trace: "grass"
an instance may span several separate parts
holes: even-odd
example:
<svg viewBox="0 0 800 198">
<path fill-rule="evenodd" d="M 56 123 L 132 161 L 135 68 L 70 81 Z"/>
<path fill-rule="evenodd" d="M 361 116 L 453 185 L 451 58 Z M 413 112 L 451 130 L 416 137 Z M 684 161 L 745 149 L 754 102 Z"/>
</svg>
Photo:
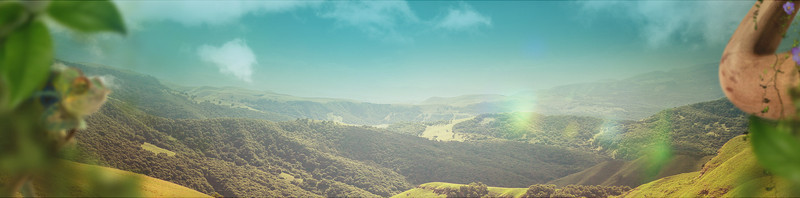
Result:
<svg viewBox="0 0 800 198">
<path fill-rule="evenodd" d="M 702 157 L 685 155 L 675 155 L 670 158 L 657 173 L 647 174 L 648 163 L 649 161 L 646 156 L 637 159 L 633 161 L 626 161 L 614 160 L 603 162 L 580 172 L 576 173 L 548 182 L 550 184 L 554 184 L 559 186 L 563 186 L 571 184 L 584 185 L 621 186 L 626 186 L 635 187 L 648 182 L 652 181 L 656 178 L 661 178 L 678 174 L 701 170 L 704 163 L 708 162 L 711 156 Z"/>
<path fill-rule="evenodd" d="M 279 176 L 279 178 L 284 180 L 288 182 L 297 181 L 298 183 L 302 183 L 303 181 L 304 180 L 300 178 L 296 178 L 290 174 L 286 173 L 280 173 Z"/>
<path fill-rule="evenodd" d="M 420 136 L 431 140 L 448 141 L 459 141 L 463 142 L 465 139 L 462 134 L 456 134 L 453 130 L 453 126 L 461 122 L 473 119 L 475 117 L 469 117 L 465 118 L 453 120 L 448 124 L 444 124 L 429 126 L 426 127 L 424 131 Z"/>
<path fill-rule="evenodd" d="M 718 155 L 705 164 L 701 171 L 680 174 L 664 178 L 642 185 L 623 195 L 623 197 L 793 197 L 798 196 L 789 183 L 778 177 L 766 174 L 764 169 L 759 165 L 744 135 L 732 139 L 721 148 Z"/>
<path fill-rule="evenodd" d="M 106 183 L 116 181 L 122 181 L 128 179 L 133 179 L 133 181 L 138 181 L 140 195 L 144 197 L 210 197 L 210 196 L 189 188 L 173 183 L 144 175 L 117 169 L 68 161 L 61 161 L 58 163 L 63 163 L 64 170 L 73 170 L 71 171 L 59 172 L 47 178 L 39 178 L 34 180 L 34 185 L 37 190 L 53 181 L 65 185 L 66 195 L 77 197 L 82 197 L 91 196 L 88 194 L 92 186 L 86 177 L 95 177 L 99 178 Z M 37 194 L 40 196 L 54 196 L 46 194 Z M 74 175 L 71 173 L 86 173 L 79 175 Z M 38 190 L 40 193 L 45 191 Z M 21 194 L 16 195 L 21 196 Z"/>
<path fill-rule="evenodd" d="M 172 151 L 165 149 L 159 147 L 149 143 L 145 142 L 145 143 L 141 145 L 142 148 L 148 151 L 152 152 L 157 155 L 160 153 L 164 153 L 168 155 L 169 156 L 174 156 L 176 153 Z"/>
<path fill-rule="evenodd" d="M 415 188 L 408 190 L 396 195 L 392 196 L 392 198 L 413 197 L 447 197 L 443 194 L 438 194 L 434 193 L 434 189 L 442 189 L 446 188 L 455 189 L 459 188 L 462 186 L 467 186 L 464 184 L 458 184 L 442 182 L 432 182 L 428 183 L 422 184 Z M 528 188 L 515 188 L 493 187 L 488 187 L 490 197 L 520 197 L 525 194 Z"/>
</svg>

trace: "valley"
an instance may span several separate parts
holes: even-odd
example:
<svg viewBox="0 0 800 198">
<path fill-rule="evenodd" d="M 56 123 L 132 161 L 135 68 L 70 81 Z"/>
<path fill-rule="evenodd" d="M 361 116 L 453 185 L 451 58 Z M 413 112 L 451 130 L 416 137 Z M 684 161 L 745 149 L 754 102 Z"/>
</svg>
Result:
<svg viewBox="0 0 800 198">
<path fill-rule="evenodd" d="M 446 198 L 679 197 L 798 197 L 800 190 L 800 68 L 800 28 L 796 21 L 800 0 L 762 1 L 373 1 L 367 0 L 321 1 L 284 0 L 276 1 L 146 1 L 96 0 L 88 1 L 0 1 L 0 197 L 442 197 Z"/>
<path fill-rule="evenodd" d="M 304 98 L 272 93 L 231 88 L 171 88 L 148 76 L 108 67 L 73 64 L 94 75 L 113 75 L 121 88 L 114 91 L 100 112 L 88 118 L 89 128 L 78 135 L 78 146 L 84 152 L 74 161 L 85 162 L 94 158 L 102 165 L 143 174 L 184 186 L 209 195 L 236 196 L 326 196 L 388 197 L 403 194 L 430 195 L 428 191 L 414 191 L 414 186 L 439 184 L 429 182 L 448 182 L 454 185 L 478 182 L 491 186 L 490 191 L 498 195 L 521 196 L 527 187 L 536 184 L 552 184 L 582 188 L 595 185 L 635 187 L 657 179 L 700 170 L 725 142 L 746 131 L 746 116 L 724 99 L 665 109 L 641 120 L 617 120 L 586 115 L 555 115 L 526 112 L 503 112 L 479 114 L 463 109 L 477 98 L 462 99 L 462 106 L 441 105 L 436 102 L 420 105 L 386 105 L 334 99 Z M 652 153 L 666 149 L 670 153 Z M 498 96 L 487 97 L 496 101 Z"/>
</svg>

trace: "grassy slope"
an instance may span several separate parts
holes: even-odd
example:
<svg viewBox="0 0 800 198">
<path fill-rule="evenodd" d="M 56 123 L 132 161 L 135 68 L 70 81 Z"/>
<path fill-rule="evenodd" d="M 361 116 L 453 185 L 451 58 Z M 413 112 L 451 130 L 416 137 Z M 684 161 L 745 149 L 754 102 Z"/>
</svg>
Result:
<svg viewBox="0 0 800 198">
<path fill-rule="evenodd" d="M 459 123 L 464 121 L 473 119 L 471 116 L 470 118 L 466 118 L 454 120 L 447 124 L 442 124 L 427 126 L 423 132 L 420 137 L 426 138 L 431 140 L 448 141 L 458 141 L 463 142 L 464 138 L 462 134 L 456 134 L 453 129 L 453 126 Z"/>
<path fill-rule="evenodd" d="M 745 136 L 738 136 L 727 143 L 721 148 L 718 155 L 705 164 L 701 171 L 680 174 L 664 178 L 642 185 L 623 195 L 625 197 L 695 197 L 699 196 L 722 197 L 782 197 L 797 196 L 792 191 L 788 183 L 777 177 L 765 174 L 764 169 L 758 165 Z"/>
<path fill-rule="evenodd" d="M 69 161 L 62 161 L 67 168 L 81 170 L 80 172 L 95 172 L 100 174 L 106 178 L 119 178 L 132 177 L 138 180 L 140 185 L 141 195 L 145 197 L 210 197 L 210 196 L 189 188 L 173 183 L 144 175 L 108 167 L 99 166 L 73 162 Z M 87 181 L 80 179 L 69 179 L 64 183 L 68 183 L 69 194 L 73 196 L 88 196 L 86 194 L 88 187 Z M 63 176 L 61 175 L 57 175 L 54 177 L 61 177 L 56 179 L 58 182 Z M 54 178 L 46 178 L 49 180 Z M 45 197 L 49 195 L 41 195 Z"/>
<path fill-rule="evenodd" d="M 434 189 L 440 189 L 447 188 L 456 189 L 462 186 L 467 186 L 463 184 L 459 184 L 440 182 L 431 182 L 429 183 L 422 184 L 414 188 L 406 191 L 396 195 L 392 196 L 392 198 L 413 197 L 445 197 L 447 196 L 434 193 Z M 525 194 L 528 188 L 514 188 L 492 187 L 488 187 L 489 193 L 491 197 L 520 197 Z"/>
<path fill-rule="evenodd" d="M 700 170 L 704 163 L 708 162 L 711 156 L 700 157 L 687 155 L 674 155 L 654 177 L 646 175 L 647 159 L 643 157 L 633 161 L 627 161 L 613 160 L 604 162 L 577 173 L 548 182 L 550 184 L 555 184 L 559 186 L 565 186 L 570 184 L 587 185 L 620 186 L 622 185 L 634 187 L 650 181 L 656 178 L 661 178 L 673 175 Z"/>
<path fill-rule="evenodd" d="M 152 144 L 146 142 L 140 146 L 142 147 L 142 148 L 149 151 L 153 152 L 155 154 L 164 153 L 168 155 L 169 156 L 174 156 L 176 153 L 166 149 L 161 148 Z"/>
</svg>

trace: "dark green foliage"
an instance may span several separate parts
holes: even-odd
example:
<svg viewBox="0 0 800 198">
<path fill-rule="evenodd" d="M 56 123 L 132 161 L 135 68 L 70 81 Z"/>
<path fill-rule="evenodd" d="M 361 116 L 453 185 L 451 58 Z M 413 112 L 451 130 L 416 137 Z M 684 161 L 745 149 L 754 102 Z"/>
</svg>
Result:
<svg viewBox="0 0 800 198">
<path fill-rule="evenodd" d="M 762 166 L 768 170 L 797 184 L 800 184 L 800 143 L 796 137 L 791 134 L 798 132 L 798 125 L 789 121 L 785 121 L 775 122 L 756 117 L 751 115 L 750 122 L 750 134 L 753 152 Z"/>
<path fill-rule="evenodd" d="M 747 131 L 746 114 L 737 109 L 726 98 L 713 101 L 699 103 L 665 110 L 645 119 L 637 121 L 617 121 L 581 116 L 561 116 L 515 113 L 487 114 L 478 116 L 474 119 L 462 122 L 454 126 L 454 132 L 474 134 L 504 139 L 522 141 L 530 143 L 580 149 L 585 151 L 596 152 L 616 158 L 632 160 L 644 155 L 647 151 L 665 143 L 671 148 L 673 154 L 683 154 L 697 156 L 714 155 L 719 148 L 730 139 Z"/>
<path fill-rule="evenodd" d="M 388 126 L 387 129 L 388 130 L 392 132 L 414 136 L 419 136 L 423 133 L 427 126 L 426 124 L 415 122 L 403 122 L 399 123 L 396 123 Z"/>
<path fill-rule="evenodd" d="M 500 114 L 486 114 L 478 116 L 474 119 L 465 121 L 457 124 L 453 127 L 455 132 L 485 135 L 498 138 L 525 141 L 537 144 L 549 145 L 565 147 L 582 147 L 589 150 L 590 146 L 590 140 L 603 124 L 603 120 L 598 118 L 582 116 L 563 116 L 559 115 L 553 116 L 528 113 L 504 113 Z"/>
<path fill-rule="evenodd" d="M 96 0 L 91 2 L 71 1 L 53 1 L 49 2 L 47 11 L 52 17 L 56 21 L 63 25 L 79 31 L 90 33 L 106 31 L 115 32 L 122 34 L 126 34 L 126 29 L 120 14 L 112 2 L 105 0 Z"/>
<path fill-rule="evenodd" d="M 536 197 L 550 197 L 550 195 L 554 193 L 556 189 L 556 185 L 548 184 L 533 184 L 535 185 L 531 185 L 523 196 L 523 198 Z"/>
<path fill-rule="evenodd" d="M 150 116 L 112 98 L 101 112 L 88 118 L 90 129 L 79 133 L 79 143 L 82 148 L 96 155 L 109 166 L 144 174 L 176 183 L 209 194 L 216 192 L 226 196 L 270 195 L 281 196 L 309 196 L 315 194 L 325 196 L 390 196 L 411 188 L 411 183 L 421 183 L 433 181 L 464 182 L 478 179 L 491 185 L 517 187 L 521 184 L 541 183 L 576 172 L 604 159 L 589 153 L 542 145 L 535 145 L 511 141 L 455 142 L 439 142 L 368 127 L 346 126 L 327 121 L 300 120 L 276 123 L 258 120 L 234 119 L 177 120 Z M 145 142 L 176 152 L 176 156 L 156 155 L 139 147 Z M 277 178 L 280 173 L 289 174 L 300 180 L 287 181 Z"/>
<path fill-rule="evenodd" d="M 634 122 L 622 122 L 616 126 L 605 128 L 605 133 L 598 134 L 593 143 L 602 146 L 605 152 L 612 154 L 615 158 L 628 159 L 634 159 L 643 155 L 643 151 L 654 148 L 661 142 L 667 142 L 674 154 L 683 154 L 700 156 L 709 155 L 714 155 L 721 146 L 730 139 L 747 131 L 747 121 L 746 114 L 740 111 L 725 98 L 713 101 L 701 103 L 665 110 L 646 119 Z"/>
<path fill-rule="evenodd" d="M 43 20 L 35 19 L 30 22 L 19 26 L 17 30 L 9 34 L 7 38 L 0 37 L 0 47 L 4 53 L 0 58 L 0 80 L 3 86 L 0 89 L 5 89 L 0 92 L 0 111 L 5 111 L 13 109 L 18 105 L 28 98 L 37 90 L 43 87 L 47 80 L 53 55 L 52 47 L 53 49 L 52 39 L 48 30 Z M 9 4 L 5 1 L 3 8 L 17 2 Z"/>
<path fill-rule="evenodd" d="M 632 189 L 627 186 L 618 186 L 580 185 L 569 185 L 559 188 L 554 185 L 535 184 L 530 186 L 526 192 L 522 197 L 524 198 L 555 197 L 604 197 L 617 196 Z"/>
<path fill-rule="evenodd" d="M 447 197 L 461 197 L 478 198 L 486 196 L 489 193 L 487 185 L 479 182 L 476 183 L 474 182 L 467 185 L 459 187 L 457 190 L 451 190 L 445 193 Z"/>
<path fill-rule="evenodd" d="M 336 125 L 331 123 L 306 120 L 280 123 L 285 130 L 313 141 L 312 146 L 318 150 L 333 151 L 347 158 L 381 165 L 404 175 L 409 182 L 416 184 L 431 182 L 467 183 L 478 180 L 492 186 L 515 187 L 523 187 L 531 183 L 543 183 L 587 168 L 606 159 L 595 154 L 575 150 L 543 145 L 536 145 L 512 141 L 500 140 L 473 142 L 441 142 L 431 141 L 423 138 L 388 132 L 371 128 Z"/>
<path fill-rule="evenodd" d="M 329 196 L 354 196 L 363 197 L 388 196 L 398 193 L 411 187 L 402 176 L 385 168 L 347 159 L 316 150 L 303 143 L 305 141 L 293 137 L 274 123 L 266 121 L 234 119 L 188 120 L 175 120 L 150 116 L 125 107 L 124 103 L 113 100 L 96 115 L 91 116 L 88 120 L 90 128 L 80 133 L 78 138 L 80 147 L 92 153 L 108 166 L 133 171 L 176 183 L 209 194 L 216 192 L 224 196 L 232 196 L 307 197 L 316 195 Z M 156 155 L 139 147 L 145 142 L 176 152 L 176 156 Z M 292 175 L 299 180 L 289 181 L 278 178 L 282 172 Z"/>
<path fill-rule="evenodd" d="M 162 85 L 152 77 L 106 67 L 67 63 L 82 68 L 89 74 L 113 76 L 117 85 L 107 105 L 96 115 L 91 116 L 87 121 L 90 128 L 77 134 L 80 148 L 97 157 L 105 165 L 144 174 L 176 183 L 209 194 L 218 193 L 224 196 L 291 196 L 306 197 L 315 195 L 326 196 L 390 196 L 411 188 L 411 184 L 438 181 L 467 183 L 478 180 L 493 186 L 521 187 L 526 184 L 541 183 L 579 171 L 605 159 L 598 155 L 570 149 L 500 140 L 464 143 L 450 142 L 438 142 L 370 127 L 345 126 L 329 121 L 315 121 L 307 119 L 276 123 L 268 121 L 241 118 L 256 118 L 274 120 L 289 119 L 278 114 L 264 113 L 210 102 L 196 103 L 186 92 L 176 91 Z M 176 156 L 156 155 L 140 147 L 144 142 L 175 152 Z M 418 132 L 431 123 L 407 124 Z M 282 178 L 290 174 L 295 180 Z"/>
</svg>

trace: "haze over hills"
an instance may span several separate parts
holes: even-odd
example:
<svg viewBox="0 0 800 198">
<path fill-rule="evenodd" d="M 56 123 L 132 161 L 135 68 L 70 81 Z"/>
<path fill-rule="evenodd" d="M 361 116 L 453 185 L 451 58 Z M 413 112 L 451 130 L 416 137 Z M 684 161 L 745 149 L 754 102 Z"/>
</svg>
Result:
<svg viewBox="0 0 800 198">
<path fill-rule="evenodd" d="M 355 101 L 347 99 L 317 98 L 300 97 L 266 91 L 259 91 L 230 87 L 195 87 L 165 86 L 153 77 L 104 66 L 69 63 L 83 69 L 89 74 L 113 76 L 118 83 L 133 82 L 115 91 L 112 96 L 137 103 L 142 110 L 155 115 L 173 118 L 193 118 L 238 117 L 283 121 L 298 118 L 306 118 L 362 125 L 384 125 L 401 122 L 432 122 L 465 118 L 487 113 L 522 112 L 533 112 L 551 115 L 563 114 L 591 116 L 619 120 L 635 120 L 644 118 L 663 109 L 683 105 L 720 98 L 724 96 L 719 88 L 716 72 L 716 64 L 706 64 L 664 71 L 646 73 L 622 80 L 567 85 L 539 91 L 516 94 L 512 96 L 494 95 L 467 95 L 455 97 L 433 97 L 417 105 L 407 104 L 379 104 Z M 194 107 L 189 107 L 189 104 L 201 104 Z"/>
<path fill-rule="evenodd" d="M 506 100 L 508 99 L 508 96 L 496 94 L 479 94 L 477 95 L 465 95 L 453 97 L 432 97 L 425 100 L 419 103 L 420 104 L 432 105 L 433 104 L 443 105 L 462 106 L 470 105 L 479 103 L 490 102 L 496 102 Z"/>
<path fill-rule="evenodd" d="M 457 104 L 464 107 L 465 111 L 477 113 L 526 112 L 535 112 L 544 114 L 557 115 L 563 114 L 593 116 L 621 120 L 636 120 L 644 118 L 663 109 L 721 98 L 724 94 L 719 87 L 717 70 L 719 63 L 711 63 L 685 67 L 666 71 L 659 71 L 640 74 L 626 79 L 564 85 L 542 90 L 525 92 L 504 97 L 497 95 L 469 95 L 447 98 L 436 97 L 426 100 L 427 103 L 446 104 Z M 471 101 L 475 104 L 464 104 Z"/>
</svg>

